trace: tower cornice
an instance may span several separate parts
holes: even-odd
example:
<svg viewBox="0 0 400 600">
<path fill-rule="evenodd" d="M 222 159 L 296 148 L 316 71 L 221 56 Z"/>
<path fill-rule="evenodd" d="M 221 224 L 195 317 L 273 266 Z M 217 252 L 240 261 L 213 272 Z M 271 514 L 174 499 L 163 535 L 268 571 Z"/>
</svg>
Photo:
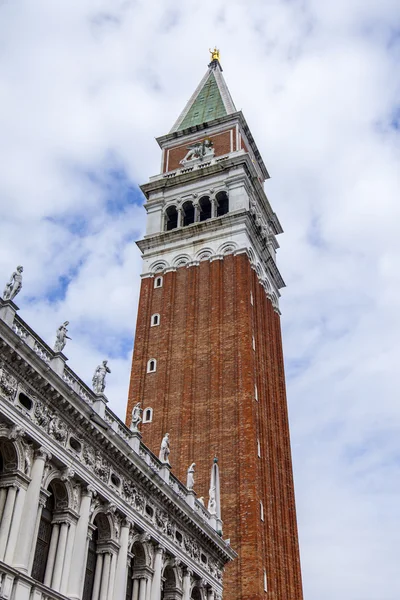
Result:
<svg viewBox="0 0 400 600">
<path fill-rule="evenodd" d="M 143 259 L 149 262 L 158 258 L 162 261 L 165 257 L 184 254 L 193 261 L 197 257 L 188 255 L 188 246 L 199 247 L 204 240 L 208 247 L 212 247 L 214 241 L 224 240 L 225 244 L 230 243 L 223 235 L 227 230 L 231 233 L 229 239 L 241 239 L 240 232 L 246 232 L 246 241 L 238 245 L 236 250 L 247 251 L 250 256 L 249 248 L 253 248 L 261 263 L 265 272 L 278 295 L 281 288 L 286 286 L 270 251 L 263 237 L 249 211 L 241 210 L 236 212 L 199 223 L 195 223 L 186 227 L 147 236 L 136 242 L 143 255 Z M 165 262 L 167 269 L 174 265 L 170 259 Z M 259 277 L 263 281 L 263 274 L 259 272 Z M 211 259 L 216 255 L 210 255 Z"/>
</svg>

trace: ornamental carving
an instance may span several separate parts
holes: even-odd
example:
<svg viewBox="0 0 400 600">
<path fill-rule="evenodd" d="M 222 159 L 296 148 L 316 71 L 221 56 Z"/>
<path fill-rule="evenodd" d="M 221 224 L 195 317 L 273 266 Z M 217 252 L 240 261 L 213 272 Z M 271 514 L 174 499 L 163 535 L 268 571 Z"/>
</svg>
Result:
<svg viewBox="0 0 400 600">
<path fill-rule="evenodd" d="M 30 444 L 26 442 L 21 442 L 23 443 L 24 459 L 24 471 L 25 475 L 30 476 L 31 474 L 32 465 L 34 452 L 32 444 Z"/>
<path fill-rule="evenodd" d="M 83 451 L 83 458 L 84 462 L 88 467 L 93 468 L 93 467 L 95 463 L 96 456 L 95 451 L 91 446 L 85 445 Z"/>
<path fill-rule="evenodd" d="M 11 401 L 15 398 L 17 386 L 17 381 L 15 377 L 1 367 L 0 372 L 0 391 L 5 398 Z"/>
<path fill-rule="evenodd" d="M 49 409 L 48 407 L 41 403 L 37 403 L 35 407 L 34 415 L 34 419 L 37 424 L 41 427 L 46 429 L 55 416 L 54 412 Z"/>
<path fill-rule="evenodd" d="M 60 418 L 56 417 L 56 418 L 52 419 L 49 425 L 48 431 L 59 443 L 65 444 L 66 440 L 68 436 L 68 429 L 65 423 Z"/>
<path fill-rule="evenodd" d="M 109 478 L 110 474 L 110 465 L 106 459 L 100 454 L 96 455 L 94 470 L 97 475 L 103 482 L 108 483 Z"/>
<path fill-rule="evenodd" d="M 72 507 L 77 513 L 79 510 L 81 494 L 80 486 L 76 484 L 73 488 L 73 494 Z"/>
</svg>

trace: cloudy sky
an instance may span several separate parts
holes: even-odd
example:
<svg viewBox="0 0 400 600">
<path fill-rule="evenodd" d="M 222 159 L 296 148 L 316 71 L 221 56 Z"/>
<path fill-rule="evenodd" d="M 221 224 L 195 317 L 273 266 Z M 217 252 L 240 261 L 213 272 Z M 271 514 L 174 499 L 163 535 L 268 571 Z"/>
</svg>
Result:
<svg viewBox="0 0 400 600">
<path fill-rule="evenodd" d="M 0 3 L 0 279 L 4 283 L 18 263 L 24 266 L 24 288 L 18 299 L 21 316 L 51 345 L 58 325 L 68 318 L 72 340 L 65 349 L 71 367 L 89 383 L 95 366 L 107 356 L 111 367 L 107 392 L 113 410 L 124 417 L 141 268 L 140 254 L 134 241 L 143 235 L 145 217 L 139 185 L 158 172 L 160 155 L 154 137 L 167 132 L 207 68 L 209 46 L 219 45 L 224 73 L 237 107 L 243 110 L 271 175 L 265 189 L 286 233 L 280 237 L 279 266 L 287 284 L 281 303 L 305 600 L 398 600 L 400 596 L 400 386 L 399 382 L 400 226 L 400 6 L 398 0 L 222 0 L 206 1 L 82 0 L 75 2 L 41 0 Z"/>
</svg>

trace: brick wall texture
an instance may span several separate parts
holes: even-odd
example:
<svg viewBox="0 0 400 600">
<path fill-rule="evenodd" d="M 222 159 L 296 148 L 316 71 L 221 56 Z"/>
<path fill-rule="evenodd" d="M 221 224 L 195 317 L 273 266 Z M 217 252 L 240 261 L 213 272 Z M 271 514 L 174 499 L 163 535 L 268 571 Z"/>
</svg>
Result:
<svg viewBox="0 0 400 600">
<path fill-rule="evenodd" d="M 221 502 L 225 536 L 239 555 L 226 569 L 224 580 L 224 598 L 231 600 L 302 600 L 302 589 L 283 362 L 280 320 L 260 284 L 246 254 L 225 256 L 223 260 L 201 262 L 199 266 L 183 267 L 164 275 L 162 288 L 154 288 L 153 278 L 142 279 L 127 415 L 128 425 L 133 406 L 140 400 L 145 408 L 151 406 L 154 411 L 152 423 L 142 425 L 143 441 L 158 455 L 162 436 L 170 432 L 172 471 L 185 483 L 188 465 L 196 461 L 195 491 L 207 501 L 211 467 L 214 456 L 218 456 L 221 478 Z M 156 373 L 146 373 L 147 360 L 157 358 Z M 150 327 L 150 318 L 155 312 L 161 315 L 160 326 Z M 268 592 L 264 592 L 264 568 L 267 574 Z M 264 509 L 264 521 L 261 521 L 260 501 Z M 257 448 L 260 443 L 260 458 Z"/>
</svg>

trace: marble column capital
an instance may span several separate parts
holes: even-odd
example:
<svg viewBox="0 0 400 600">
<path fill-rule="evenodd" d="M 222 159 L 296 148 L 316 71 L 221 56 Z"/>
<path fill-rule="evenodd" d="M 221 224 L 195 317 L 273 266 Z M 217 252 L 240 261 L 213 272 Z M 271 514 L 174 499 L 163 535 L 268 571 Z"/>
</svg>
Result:
<svg viewBox="0 0 400 600">
<path fill-rule="evenodd" d="M 50 461 L 52 458 L 52 454 L 46 449 L 43 447 L 39 447 L 41 448 L 36 449 L 34 453 L 34 458 L 36 459 L 40 459 L 46 461 Z"/>
<path fill-rule="evenodd" d="M 91 498 L 96 496 L 97 494 L 97 493 L 93 487 L 89 485 L 85 487 L 83 487 L 81 493 L 82 497 L 89 497 Z"/>
</svg>

